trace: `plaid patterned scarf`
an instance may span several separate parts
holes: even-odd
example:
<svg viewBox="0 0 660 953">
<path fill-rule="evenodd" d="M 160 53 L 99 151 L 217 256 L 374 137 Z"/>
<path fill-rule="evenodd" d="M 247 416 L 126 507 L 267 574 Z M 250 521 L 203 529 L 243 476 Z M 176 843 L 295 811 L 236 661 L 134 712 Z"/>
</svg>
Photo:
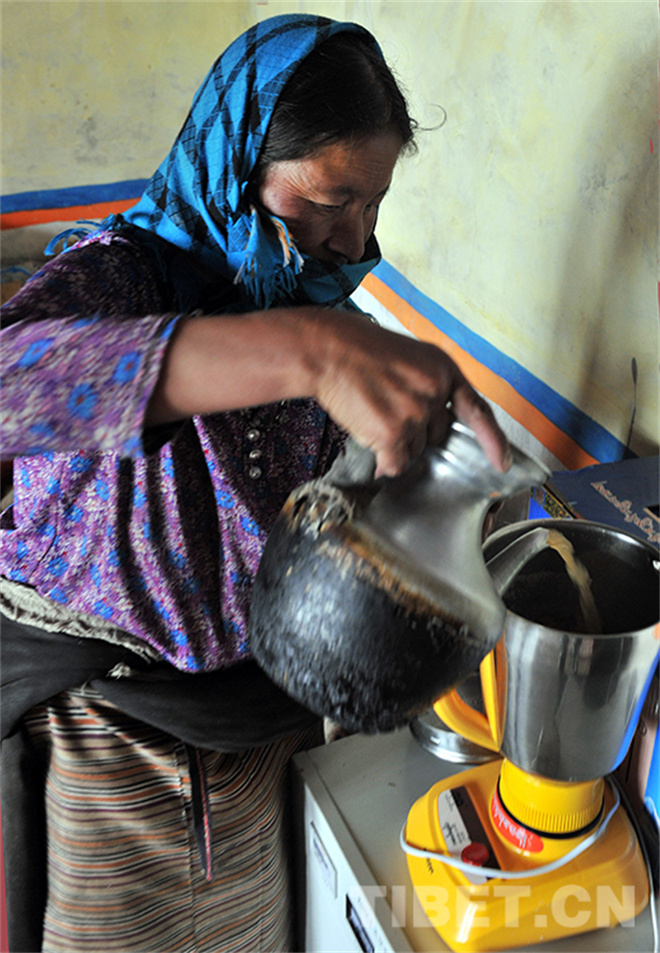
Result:
<svg viewBox="0 0 660 953">
<path fill-rule="evenodd" d="M 153 233 L 194 257 L 208 273 L 219 274 L 240 286 L 240 296 L 254 307 L 263 308 L 278 304 L 311 302 L 333 305 L 346 299 L 381 258 L 377 243 L 372 235 L 362 262 L 343 266 L 299 254 L 283 222 L 276 218 L 264 223 L 265 213 L 249 210 L 245 192 L 279 95 L 298 65 L 313 49 L 330 36 L 341 31 L 358 31 L 377 43 L 369 33 L 357 24 L 341 23 L 313 15 L 281 15 L 260 22 L 234 41 L 215 63 L 194 98 L 191 110 L 170 152 L 152 178 L 137 205 L 103 225 L 117 228 L 127 222 Z"/>
</svg>

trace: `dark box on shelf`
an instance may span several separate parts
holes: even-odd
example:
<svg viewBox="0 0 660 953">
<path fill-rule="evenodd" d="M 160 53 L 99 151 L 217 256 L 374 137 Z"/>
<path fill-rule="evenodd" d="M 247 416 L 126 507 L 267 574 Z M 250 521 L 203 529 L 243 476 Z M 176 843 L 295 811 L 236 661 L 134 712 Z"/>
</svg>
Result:
<svg viewBox="0 0 660 953">
<path fill-rule="evenodd" d="M 607 524 L 626 531 L 660 548 L 660 456 L 627 459 L 612 463 L 598 464 L 573 471 L 554 471 L 543 487 L 533 489 L 529 512 L 530 518 L 580 518 Z"/>
</svg>

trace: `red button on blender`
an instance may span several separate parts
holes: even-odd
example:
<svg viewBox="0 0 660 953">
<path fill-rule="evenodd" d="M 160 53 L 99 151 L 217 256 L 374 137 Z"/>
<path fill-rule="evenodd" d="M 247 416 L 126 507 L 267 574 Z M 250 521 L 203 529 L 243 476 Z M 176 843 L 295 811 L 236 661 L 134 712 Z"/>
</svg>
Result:
<svg viewBox="0 0 660 953">
<path fill-rule="evenodd" d="M 475 866 L 482 866 L 487 862 L 489 855 L 489 850 L 487 846 L 480 842 L 472 842 L 463 849 L 461 856 L 462 862 Z"/>
</svg>

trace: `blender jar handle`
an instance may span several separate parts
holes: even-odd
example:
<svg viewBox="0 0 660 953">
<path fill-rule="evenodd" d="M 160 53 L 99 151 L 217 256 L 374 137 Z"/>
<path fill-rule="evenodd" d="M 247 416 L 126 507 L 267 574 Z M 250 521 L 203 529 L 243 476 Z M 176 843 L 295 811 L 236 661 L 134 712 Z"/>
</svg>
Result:
<svg viewBox="0 0 660 953">
<path fill-rule="evenodd" d="M 471 741 L 490 750 L 499 751 L 500 745 L 500 703 L 496 675 L 496 654 L 494 649 L 484 659 L 479 668 L 485 715 L 468 705 L 454 689 L 436 701 L 433 706 L 434 711 L 447 727 Z"/>
</svg>

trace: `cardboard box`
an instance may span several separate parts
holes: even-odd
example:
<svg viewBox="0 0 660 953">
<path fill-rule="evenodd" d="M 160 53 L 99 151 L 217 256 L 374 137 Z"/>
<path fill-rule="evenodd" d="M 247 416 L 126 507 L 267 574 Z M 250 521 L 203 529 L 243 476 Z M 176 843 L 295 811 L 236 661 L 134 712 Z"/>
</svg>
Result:
<svg viewBox="0 0 660 953">
<path fill-rule="evenodd" d="M 579 518 L 602 523 L 627 531 L 660 548 L 660 456 L 627 459 L 613 463 L 599 464 L 573 471 L 554 471 L 543 487 L 533 490 L 529 512 L 530 518 Z"/>
</svg>

